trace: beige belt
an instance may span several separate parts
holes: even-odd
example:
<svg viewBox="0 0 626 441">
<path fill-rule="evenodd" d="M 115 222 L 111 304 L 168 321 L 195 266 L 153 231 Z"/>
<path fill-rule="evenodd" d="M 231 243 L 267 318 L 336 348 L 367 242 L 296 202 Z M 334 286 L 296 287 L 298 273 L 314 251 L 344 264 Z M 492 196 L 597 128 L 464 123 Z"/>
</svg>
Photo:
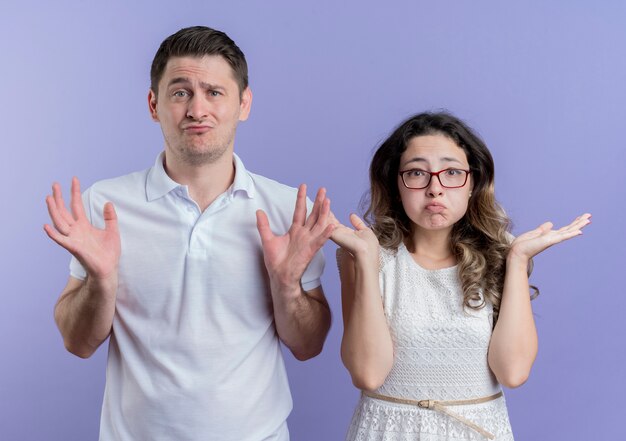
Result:
<svg viewBox="0 0 626 441">
<path fill-rule="evenodd" d="M 502 391 L 492 395 L 475 399 L 442 401 L 440 400 L 415 400 L 393 397 L 367 391 L 362 391 L 363 395 L 376 399 L 402 404 L 414 405 L 420 408 L 435 410 L 447 415 L 466 425 L 489 439 L 495 439 L 495 436 L 481 427 L 464 417 L 447 409 L 448 406 L 453 406 L 475 404 L 483 403 L 497 399 L 503 395 Z"/>
</svg>

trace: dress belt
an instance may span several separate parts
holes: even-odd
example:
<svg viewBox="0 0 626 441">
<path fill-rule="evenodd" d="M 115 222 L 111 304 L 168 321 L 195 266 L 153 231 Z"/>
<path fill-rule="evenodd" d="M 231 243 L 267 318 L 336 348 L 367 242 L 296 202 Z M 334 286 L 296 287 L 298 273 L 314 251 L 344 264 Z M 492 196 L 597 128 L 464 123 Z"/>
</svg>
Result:
<svg viewBox="0 0 626 441">
<path fill-rule="evenodd" d="M 467 426 L 489 439 L 495 439 L 495 436 L 478 425 L 464 417 L 447 409 L 448 406 L 466 405 L 483 403 L 497 399 L 503 395 L 502 391 L 492 395 L 475 399 L 459 400 L 415 400 L 393 397 L 363 390 L 363 395 L 376 399 L 401 404 L 413 405 L 425 409 L 431 409 L 445 414 Z"/>
</svg>

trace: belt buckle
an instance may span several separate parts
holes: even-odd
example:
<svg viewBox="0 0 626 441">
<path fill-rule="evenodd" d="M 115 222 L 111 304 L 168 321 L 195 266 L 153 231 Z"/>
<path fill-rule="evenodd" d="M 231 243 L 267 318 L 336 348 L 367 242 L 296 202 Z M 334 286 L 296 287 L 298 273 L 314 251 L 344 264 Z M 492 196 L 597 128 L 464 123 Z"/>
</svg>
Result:
<svg viewBox="0 0 626 441">
<path fill-rule="evenodd" d="M 432 400 L 419 400 L 417 404 L 419 408 L 424 408 L 428 409 L 432 407 Z"/>
</svg>

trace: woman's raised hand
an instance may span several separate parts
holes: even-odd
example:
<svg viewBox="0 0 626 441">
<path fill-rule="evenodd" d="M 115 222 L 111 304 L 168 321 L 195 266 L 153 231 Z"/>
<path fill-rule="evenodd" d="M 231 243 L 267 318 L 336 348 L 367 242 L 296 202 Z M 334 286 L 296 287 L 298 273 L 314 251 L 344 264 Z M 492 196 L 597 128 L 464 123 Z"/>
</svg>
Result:
<svg viewBox="0 0 626 441">
<path fill-rule="evenodd" d="M 546 222 L 535 229 L 527 232 L 515 238 L 511 245 L 509 255 L 525 259 L 529 259 L 554 245 L 582 234 L 582 229 L 591 222 L 591 214 L 586 213 L 576 218 L 571 224 L 558 229 L 554 230 L 552 222 Z"/>
<path fill-rule="evenodd" d="M 340 223 L 332 213 L 330 220 L 335 226 L 331 238 L 335 243 L 357 258 L 366 255 L 370 256 L 378 261 L 378 252 L 379 242 L 373 231 L 355 214 L 350 214 L 350 220 L 355 229 L 348 227 Z"/>
</svg>

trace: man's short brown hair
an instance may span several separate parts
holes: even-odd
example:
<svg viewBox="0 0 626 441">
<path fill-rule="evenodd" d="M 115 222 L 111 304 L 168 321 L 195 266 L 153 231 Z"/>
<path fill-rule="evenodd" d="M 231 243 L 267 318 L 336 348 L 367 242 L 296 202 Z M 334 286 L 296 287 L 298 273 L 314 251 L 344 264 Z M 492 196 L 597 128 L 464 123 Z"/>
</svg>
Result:
<svg viewBox="0 0 626 441">
<path fill-rule="evenodd" d="M 151 88 L 154 94 L 158 96 L 158 86 L 170 58 L 187 56 L 198 57 L 217 55 L 223 57 L 232 68 L 233 75 L 239 87 L 240 95 L 248 85 L 248 70 L 245 56 L 233 40 L 223 32 L 204 26 L 195 26 L 182 29 L 164 40 L 157 51 L 153 60 L 151 68 Z"/>
</svg>

